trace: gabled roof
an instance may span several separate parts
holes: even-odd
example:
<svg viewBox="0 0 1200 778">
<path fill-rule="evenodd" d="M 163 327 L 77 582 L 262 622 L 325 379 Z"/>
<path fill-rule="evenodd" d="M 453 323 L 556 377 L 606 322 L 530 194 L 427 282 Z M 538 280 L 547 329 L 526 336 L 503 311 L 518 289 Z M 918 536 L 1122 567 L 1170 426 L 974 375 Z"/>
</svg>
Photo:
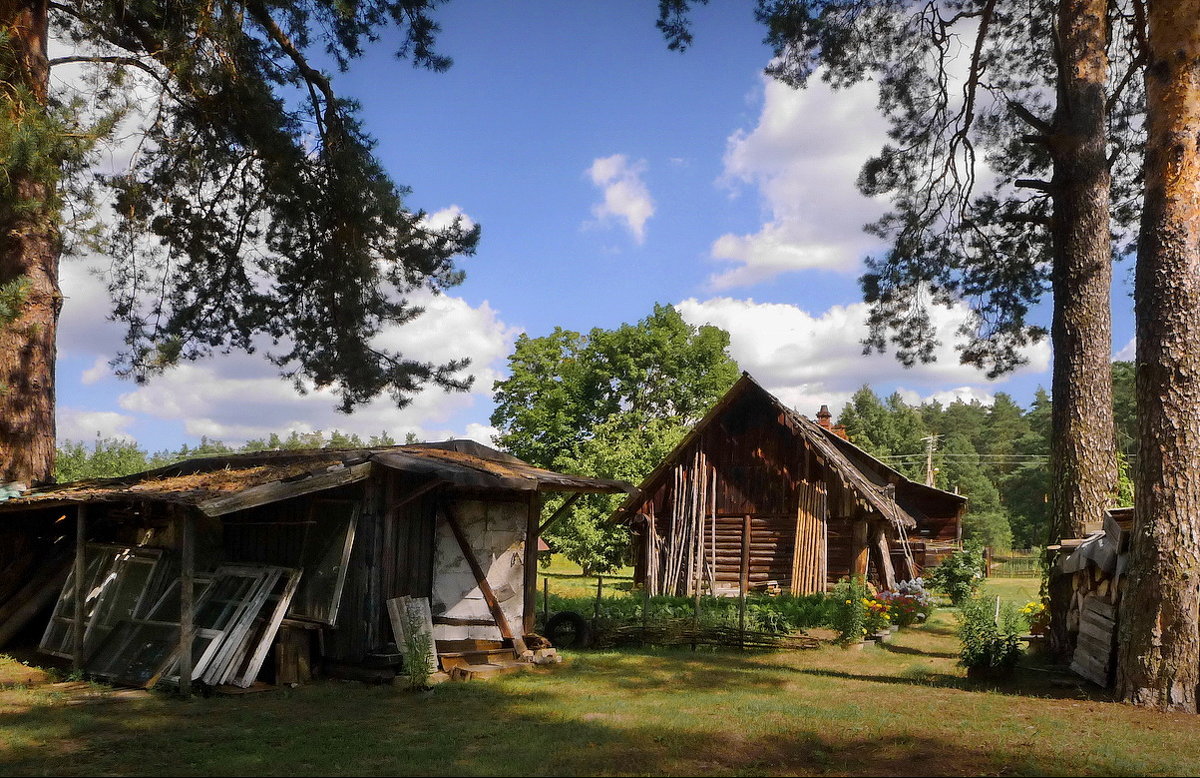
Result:
<svg viewBox="0 0 1200 778">
<path fill-rule="evenodd" d="M 658 488 L 660 480 L 675 462 L 711 423 L 741 398 L 748 397 L 770 404 L 799 439 L 809 445 L 820 461 L 838 475 L 844 486 L 851 490 L 865 505 L 901 527 L 916 528 L 919 512 L 911 507 L 905 507 L 902 492 L 921 493 L 953 501 L 961 506 L 967 498 L 913 481 L 830 430 L 819 425 L 789 408 L 745 372 L 742 376 L 647 477 L 612 516 L 619 521 L 639 506 L 646 495 Z"/>
<path fill-rule="evenodd" d="M 142 500 L 195 507 L 211 517 L 367 479 L 375 466 L 419 475 L 457 487 L 480 489 L 614 493 L 632 490 L 625 482 L 563 474 L 533 466 L 507 454 L 467 439 L 368 449 L 326 449 L 256 452 L 197 458 L 121 478 L 89 480 L 37 488 L 0 504 L 0 512 L 86 503 Z"/>
</svg>

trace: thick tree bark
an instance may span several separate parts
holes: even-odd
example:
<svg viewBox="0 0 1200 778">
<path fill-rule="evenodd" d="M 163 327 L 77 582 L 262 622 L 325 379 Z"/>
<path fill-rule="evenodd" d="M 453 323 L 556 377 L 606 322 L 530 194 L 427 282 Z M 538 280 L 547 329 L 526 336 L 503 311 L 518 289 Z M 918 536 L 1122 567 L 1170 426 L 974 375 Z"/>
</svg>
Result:
<svg viewBox="0 0 1200 778">
<path fill-rule="evenodd" d="M 33 485 L 51 479 L 55 454 L 54 377 L 56 326 L 62 299 L 57 282 L 60 247 L 54 205 L 54 182 L 40 179 L 34 171 L 17 167 L 7 169 L 13 196 L 0 203 L 0 285 L 23 279 L 25 292 L 16 320 L 0 324 L 0 482 L 15 481 Z M 41 115 L 47 103 L 49 68 L 46 50 L 48 33 L 48 0 L 0 0 L 0 24 L 8 35 L 10 48 L 0 65 L 0 80 L 7 86 L 25 89 L 28 98 L 22 99 L 13 88 L 0 95 L 0 122 L 30 121 L 30 111 Z"/>
<path fill-rule="evenodd" d="M 1118 690 L 1125 701 L 1158 709 L 1196 712 L 1200 677 L 1200 0 L 1166 0 L 1148 3 L 1147 128 L 1144 201 L 1136 276 L 1138 456 L 1135 472 L 1135 524 L 1129 573 L 1124 586 L 1120 616 Z"/>
<path fill-rule="evenodd" d="M 1050 148 L 1054 163 L 1052 184 L 1054 257 L 1052 275 L 1054 308 L 1051 336 L 1053 346 L 1051 483 L 1052 540 L 1083 535 L 1085 525 L 1101 522 L 1111 501 L 1117 478 L 1112 404 L 1110 287 L 1112 254 L 1109 211 L 1111 181 L 1106 153 L 1106 93 L 1108 62 L 1105 0 L 1061 0 L 1059 7 L 1060 80 Z M 1070 580 L 1051 575 L 1049 590 L 1052 621 L 1051 644 L 1056 653 L 1067 656 L 1073 649 L 1074 635 L 1067 630 L 1066 617 L 1070 602 Z"/>
</svg>

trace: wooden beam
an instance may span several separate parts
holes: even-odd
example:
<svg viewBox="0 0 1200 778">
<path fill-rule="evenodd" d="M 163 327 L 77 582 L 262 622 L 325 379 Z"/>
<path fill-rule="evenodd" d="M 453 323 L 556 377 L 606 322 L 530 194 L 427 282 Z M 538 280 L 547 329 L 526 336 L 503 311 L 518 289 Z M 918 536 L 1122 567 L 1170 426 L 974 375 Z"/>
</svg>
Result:
<svg viewBox="0 0 1200 778">
<path fill-rule="evenodd" d="M 248 488 L 232 494 L 208 500 L 196 506 L 206 515 L 214 517 L 311 493 L 367 479 L 373 466 L 369 461 L 358 464 L 340 468 L 293 481 L 277 481 Z"/>
<path fill-rule="evenodd" d="M 575 492 L 570 495 L 551 517 L 541 524 L 537 529 L 537 533 L 539 537 L 545 533 L 550 527 L 563 517 L 570 508 L 581 496 L 581 492 Z"/>
<path fill-rule="evenodd" d="M 192 649 L 194 638 L 195 621 L 194 604 L 195 548 L 195 518 L 190 510 L 183 509 L 176 512 L 176 520 L 181 536 L 180 605 L 179 670 L 179 690 L 182 696 L 190 696 L 192 687 L 193 661 Z"/>
<path fill-rule="evenodd" d="M 515 636 L 489 582 L 470 545 L 469 541 L 455 517 L 448 501 L 442 503 L 442 512 L 457 541 L 461 551 L 468 564 L 490 610 L 503 638 L 511 640 L 519 654 L 525 650 L 525 644 L 522 636 Z"/>
<path fill-rule="evenodd" d="M 872 545 L 876 550 L 879 561 L 880 580 L 883 588 L 890 591 L 894 591 L 896 586 L 896 580 L 886 533 L 886 522 L 873 522 L 871 527 L 872 539 Z"/>
<path fill-rule="evenodd" d="M 537 492 L 529 495 L 524 556 L 523 635 L 534 634 L 536 610 L 538 547 L 540 534 L 539 529 L 541 513 L 541 498 Z"/>
<path fill-rule="evenodd" d="M 851 576 L 857 575 L 866 576 L 869 564 L 868 531 L 868 521 L 864 518 L 852 518 L 851 548 Z"/>
<path fill-rule="evenodd" d="M 84 577 L 86 573 L 86 565 L 85 552 L 87 532 L 87 504 L 80 504 L 76 510 L 76 529 L 74 555 L 74 580 L 72 636 L 72 667 L 76 670 L 82 670 L 85 662 L 84 651 L 86 594 Z"/>
</svg>

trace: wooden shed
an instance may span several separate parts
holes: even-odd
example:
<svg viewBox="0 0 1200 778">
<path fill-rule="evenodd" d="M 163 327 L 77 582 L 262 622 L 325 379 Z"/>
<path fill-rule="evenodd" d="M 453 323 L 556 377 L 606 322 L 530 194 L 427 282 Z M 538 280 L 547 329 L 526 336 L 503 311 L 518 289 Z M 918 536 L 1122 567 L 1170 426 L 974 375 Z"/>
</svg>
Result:
<svg viewBox="0 0 1200 778">
<path fill-rule="evenodd" d="M 692 594 L 698 590 L 724 596 L 754 588 L 803 594 L 823 591 L 844 576 L 862 573 L 884 588 L 917 576 L 938 555 L 958 546 L 966 498 L 915 482 L 853 445 L 829 425 L 827 412 L 819 423 L 797 414 L 745 374 L 652 472 L 613 517 L 632 527 L 636 578 L 654 594 Z"/>
<path fill-rule="evenodd" d="M 0 551 L 0 645 L 38 618 L 42 650 L 72 660 L 75 666 L 116 682 L 139 684 L 175 679 L 185 689 L 194 681 L 244 687 L 273 671 L 285 681 L 318 665 L 334 675 L 387 677 L 401 660 L 394 624 L 402 597 L 422 603 L 442 665 L 480 648 L 518 656 L 535 615 L 536 559 L 544 492 L 621 492 L 630 488 L 619 482 L 571 476 L 540 469 L 470 440 L 369 449 L 262 452 L 196 459 L 124 478 L 44 487 L 0 503 L 0 535 L 12 542 Z"/>
</svg>

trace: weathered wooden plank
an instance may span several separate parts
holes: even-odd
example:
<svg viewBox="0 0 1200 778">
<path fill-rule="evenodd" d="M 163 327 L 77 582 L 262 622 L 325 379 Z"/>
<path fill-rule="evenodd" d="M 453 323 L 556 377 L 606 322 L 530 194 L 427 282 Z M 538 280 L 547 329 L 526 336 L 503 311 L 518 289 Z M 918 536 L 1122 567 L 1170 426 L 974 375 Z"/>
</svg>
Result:
<svg viewBox="0 0 1200 778">
<path fill-rule="evenodd" d="M 280 481 L 255 486 L 236 493 L 208 500 L 196 506 L 206 515 L 214 517 L 271 503 L 364 480 L 369 477 L 372 466 L 368 461 L 298 480 L 286 482 Z"/>
<path fill-rule="evenodd" d="M 193 671 L 193 646 L 195 631 L 195 603 L 194 594 L 195 572 L 195 521 L 192 512 L 186 508 L 178 511 L 176 519 L 181 535 L 180 602 L 179 661 L 179 691 L 184 696 L 189 696 L 191 692 Z"/>
<path fill-rule="evenodd" d="M 85 637 L 85 612 L 86 594 L 84 581 L 86 572 L 85 552 L 87 529 L 87 506 L 81 503 L 76 510 L 76 526 L 74 556 L 74 581 L 72 637 L 72 665 L 75 670 L 82 670 L 86 660 L 84 653 Z"/>
<path fill-rule="evenodd" d="M 851 570 L 853 575 L 866 576 L 869 562 L 869 551 L 867 542 L 868 532 L 868 524 L 866 520 L 858 520 L 853 522 L 851 544 Z"/>
<path fill-rule="evenodd" d="M 529 496 L 523 563 L 524 567 L 523 617 L 522 632 L 527 635 L 534 633 L 536 611 L 538 544 L 540 535 L 541 499 L 540 494 L 534 493 Z"/>
</svg>

